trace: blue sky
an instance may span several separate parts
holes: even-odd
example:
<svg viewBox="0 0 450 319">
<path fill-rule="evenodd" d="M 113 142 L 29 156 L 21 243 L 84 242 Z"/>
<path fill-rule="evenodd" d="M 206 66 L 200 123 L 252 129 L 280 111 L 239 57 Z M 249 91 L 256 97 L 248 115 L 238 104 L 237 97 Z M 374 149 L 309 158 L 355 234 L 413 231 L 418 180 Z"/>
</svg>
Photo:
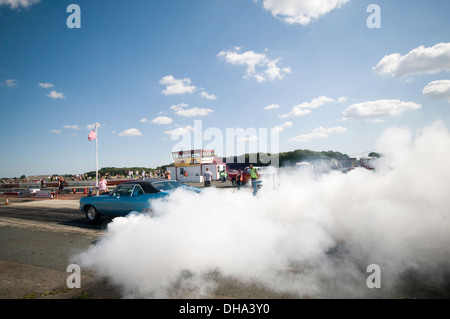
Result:
<svg viewBox="0 0 450 319">
<path fill-rule="evenodd" d="M 0 129 L 1 137 L 0 177 L 43 174 L 75 174 L 95 170 L 95 143 L 86 139 L 94 123 L 101 123 L 98 131 L 99 167 L 159 166 L 171 162 L 170 152 L 176 149 L 181 139 L 170 133 L 188 132 L 193 140 L 200 135 L 200 146 L 214 146 L 218 155 L 238 155 L 237 142 L 257 143 L 258 151 L 283 152 L 297 149 L 332 150 L 360 157 L 376 149 L 376 141 L 387 127 L 407 127 L 416 132 L 438 120 L 450 125 L 450 2 L 445 0 L 426 1 L 296 0 L 214 0 L 110 1 L 0 0 Z M 67 7 L 73 3 L 79 6 L 81 28 L 69 28 Z M 366 12 L 371 3 L 379 8 L 379 28 L 369 28 L 367 21 L 376 11 Z M 226 136 L 227 129 L 242 129 L 250 135 L 238 136 L 230 143 Z M 268 141 L 260 131 L 278 131 L 279 138 Z M 204 133 L 208 130 L 224 134 L 215 140 L 206 140 Z M 268 149 L 263 149 L 262 139 L 267 140 Z"/>
</svg>

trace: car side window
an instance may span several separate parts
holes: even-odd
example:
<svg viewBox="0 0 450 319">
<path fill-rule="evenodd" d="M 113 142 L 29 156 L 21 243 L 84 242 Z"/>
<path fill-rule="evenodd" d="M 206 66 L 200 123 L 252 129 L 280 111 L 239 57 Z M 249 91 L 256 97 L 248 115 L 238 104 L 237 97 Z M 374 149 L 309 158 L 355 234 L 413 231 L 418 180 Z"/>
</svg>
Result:
<svg viewBox="0 0 450 319">
<path fill-rule="evenodd" d="M 142 189 L 140 185 L 136 185 L 133 191 L 133 196 L 137 196 L 145 194 L 144 193 L 144 191 Z"/>
<path fill-rule="evenodd" d="M 121 197 L 127 197 L 131 196 L 133 190 L 133 186 L 135 185 L 120 185 L 122 186 L 118 186 L 116 190 L 114 191 L 112 195 L 114 196 Z"/>
</svg>

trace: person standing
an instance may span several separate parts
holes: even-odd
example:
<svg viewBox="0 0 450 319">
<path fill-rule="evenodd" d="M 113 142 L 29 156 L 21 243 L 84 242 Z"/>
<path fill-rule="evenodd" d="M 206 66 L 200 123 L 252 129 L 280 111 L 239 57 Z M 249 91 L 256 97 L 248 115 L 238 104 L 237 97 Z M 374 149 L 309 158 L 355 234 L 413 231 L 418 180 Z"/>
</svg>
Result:
<svg viewBox="0 0 450 319">
<path fill-rule="evenodd" d="M 59 177 L 58 180 L 58 186 L 59 192 L 57 193 L 62 194 L 63 194 L 64 190 L 64 179 L 61 177 Z"/>
<path fill-rule="evenodd" d="M 259 178 L 259 174 L 256 168 L 255 168 L 251 163 L 249 167 L 250 168 L 251 182 L 252 182 L 253 190 L 253 194 L 256 195 L 258 188 L 257 190 L 258 183 L 257 183 Z"/>
<path fill-rule="evenodd" d="M 220 172 L 220 177 L 222 181 L 222 183 L 225 183 L 227 179 L 227 174 L 226 170 L 224 170 Z"/>
<path fill-rule="evenodd" d="M 108 188 L 107 190 L 107 182 L 105 178 L 103 177 L 101 177 L 101 178 L 98 185 L 99 185 L 99 194 L 103 194 L 103 193 L 107 192 Z"/>
<path fill-rule="evenodd" d="M 209 187 L 211 186 L 212 176 L 213 176 L 211 172 L 210 173 L 209 168 L 206 168 L 206 170 L 204 174 L 204 187 Z"/>
<path fill-rule="evenodd" d="M 236 185 L 238 190 L 240 190 L 240 189 L 242 185 L 243 176 L 242 175 L 242 171 L 240 170 L 239 169 L 238 174 L 236 177 Z"/>
</svg>

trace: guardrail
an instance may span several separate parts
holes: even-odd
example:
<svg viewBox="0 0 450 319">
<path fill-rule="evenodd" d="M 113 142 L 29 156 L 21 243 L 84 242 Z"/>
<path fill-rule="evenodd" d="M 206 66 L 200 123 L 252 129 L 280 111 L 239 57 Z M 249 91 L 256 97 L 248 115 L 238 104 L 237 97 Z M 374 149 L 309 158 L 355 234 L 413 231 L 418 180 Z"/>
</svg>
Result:
<svg viewBox="0 0 450 319">
<path fill-rule="evenodd" d="M 32 182 L 28 183 L 18 183 L 4 184 L 0 184 L 0 189 L 38 189 L 42 188 L 40 182 Z M 88 181 L 65 181 L 64 188 L 91 188 L 95 187 L 95 180 Z M 124 179 L 120 180 L 107 180 L 107 186 L 114 186 L 121 183 L 126 181 L 130 181 L 130 179 Z M 58 182 L 46 182 L 43 188 L 58 188 Z"/>
</svg>

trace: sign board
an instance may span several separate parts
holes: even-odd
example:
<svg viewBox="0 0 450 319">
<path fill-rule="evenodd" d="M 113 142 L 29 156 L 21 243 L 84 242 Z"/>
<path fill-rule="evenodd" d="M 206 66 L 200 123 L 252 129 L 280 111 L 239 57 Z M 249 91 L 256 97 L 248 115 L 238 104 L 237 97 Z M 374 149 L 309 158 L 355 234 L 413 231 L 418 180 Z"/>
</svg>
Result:
<svg viewBox="0 0 450 319">
<path fill-rule="evenodd" d="M 32 191 L 30 190 L 21 190 L 20 192 L 19 190 L 18 197 L 20 198 L 24 198 L 31 197 L 32 195 Z"/>
<path fill-rule="evenodd" d="M 35 197 L 38 198 L 53 198 L 53 194 L 51 190 L 39 190 L 41 191 L 37 191 Z"/>
</svg>

